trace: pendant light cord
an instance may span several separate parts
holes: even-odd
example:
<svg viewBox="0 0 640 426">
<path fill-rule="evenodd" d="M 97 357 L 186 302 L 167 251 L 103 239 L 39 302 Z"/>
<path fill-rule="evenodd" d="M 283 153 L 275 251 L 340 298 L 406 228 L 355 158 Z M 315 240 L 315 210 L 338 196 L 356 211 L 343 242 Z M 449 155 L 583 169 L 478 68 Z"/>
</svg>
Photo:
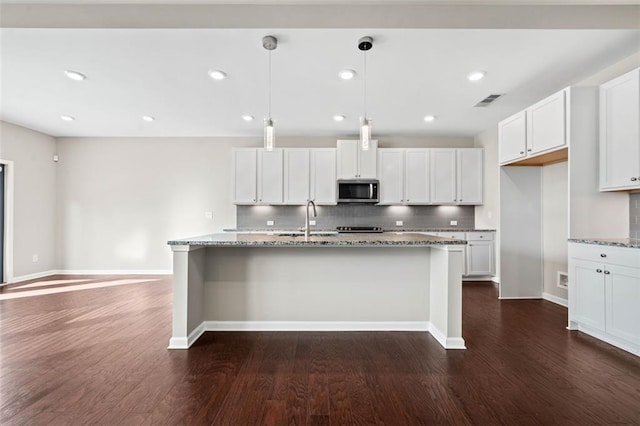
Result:
<svg viewBox="0 0 640 426">
<path fill-rule="evenodd" d="M 367 60 L 366 49 L 364 52 L 364 119 L 367 119 Z"/>
<path fill-rule="evenodd" d="M 269 70 L 268 74 L 269 82 L 269 87 L 268 106 L 268 110 L 269 120 L 271 120 L 271 106 L 272 78 L 272 74 L 271 67 L 272 69 L 271 60 L 271 50 L 269 50 L 268 63 Z"/>
</svg>

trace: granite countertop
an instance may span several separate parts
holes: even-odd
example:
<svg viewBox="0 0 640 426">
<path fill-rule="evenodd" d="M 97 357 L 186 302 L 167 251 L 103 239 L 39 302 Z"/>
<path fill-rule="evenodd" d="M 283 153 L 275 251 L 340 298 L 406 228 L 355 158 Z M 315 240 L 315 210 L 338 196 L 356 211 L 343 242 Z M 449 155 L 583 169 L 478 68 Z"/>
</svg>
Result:
<svg viewBox="0 0 640 426">
<path fill-rule="evenodd" d="M 569 242 L 586 244 L 599 245 L 611 246 L 633 248 L 640 248 L 640 239 L 624 238 L 569 238 Z"/>
<path fill-rule="evenodd" d="M 496 232 L 496 229 L 485 229 L 463 228 L 408 228 L 395 227 L 391 228 L 383 228 L 383 232 Z M 258 228 L 253 229 L 224 229 L 223 232 L 248 233 L 262 233 L 266 232 L 268 233 L 301 232 L 301 228 L 289 229 L 280 229 Z M 331 229 L 315 229 L 311 232 L 336 232 L 335 228 Z"/>
<path fill-rule="evenodd" d="M 217 247 L 232 246 L 422 246 L 445 245 L 467 245 L 466 241 L 457 239 L 416 234 L 402 234 L 389 232 L 385 233 L 349 233 L 345 234 L 329 233 L 312 234 L 310 238 L 305 240 L 304 234 L 292 233 L 279 234 L 237 233 L 227 232 L 168 241 L 168 245 L 211 246 Z"/>
</svg>

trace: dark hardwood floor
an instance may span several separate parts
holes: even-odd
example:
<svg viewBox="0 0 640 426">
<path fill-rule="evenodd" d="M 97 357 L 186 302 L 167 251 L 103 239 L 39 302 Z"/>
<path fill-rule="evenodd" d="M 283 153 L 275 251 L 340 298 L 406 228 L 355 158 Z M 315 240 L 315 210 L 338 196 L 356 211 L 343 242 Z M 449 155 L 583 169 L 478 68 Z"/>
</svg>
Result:
<svg viewBox="0 0 640 426">
<path fill-rule="evenodd" d="M 112 276 L 108 277 L 59 276 L 0 289 L 0 425 L 21 425 L 224 424 L 237 425 L 272 424 L 375 424 L 398 425 L 427 424 L 640 424 L 640 359 L 581 333 L 566 331 L 566 309 L 543 300 L 499 301 L 493 284 L 469 283 L 463 287 L 464 334 L 468 347 L 467 351 L 445 351 L 429 334 L 406 332 L 360 332 L 322 333 L 282 332 L 234 332 L 206 333 L 189 351 L 170 351 L 166 349 L 171 329 L 171 283 L 169 277 Z"/>
</svg>

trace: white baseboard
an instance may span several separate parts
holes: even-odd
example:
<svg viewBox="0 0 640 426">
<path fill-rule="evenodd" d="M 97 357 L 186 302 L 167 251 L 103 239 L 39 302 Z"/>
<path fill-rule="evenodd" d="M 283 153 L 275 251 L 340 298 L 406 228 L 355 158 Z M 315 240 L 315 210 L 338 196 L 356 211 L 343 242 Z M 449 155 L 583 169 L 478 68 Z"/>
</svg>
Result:
<svg viewBox="0 0 640 426">
<path fill-rule="evenodd" d="M 428 321 L 395 321 L 389 322 L 333 321 L 204 321 L 186 337 L 171 337 L 168 349 L 187 349 L 206 331 L 320 331 L 324 332 L 347 331 L 413 331 L 428 332 L 446 349 L 466 349 L 464 338 L 448 338 L 439 330 Z"/>
<path fill-rule="evenodd" d="M 36 273 L 15 277 L 14 277 L 9 280 L 4 284 L 11 284 L 31 280 L 42 278 L 53 275 L 54 275 L 58 274 L 56 270 L 50 270 L 46 271 Z"/>
<path fill-rule="evenodd" d="M 170 275 L 174 272 L 171 270 L 162 270 L 164 269 L 156 270 L 111 270 L 70 270 L 65 269 L 61 270 L 56 270 L 54 274 L 65 275 Z"/>
<path fill-rule="evenodd" d="M 497 299 L 504 300 L 531 300 L 542 299 L 542 296 L 526 296 L 524 297 L 500 297 Z"/>
<path fill-rule="evenodd" d="M 479 276 L 475 277 L 463 276 L 462 280 L 463 282 L 470 281 L 490 282 L 494 282 L 494 277 L 490 276 Z"/>
<path fill-rule="evenodd" d="M 429 322 L 425 321 L 380 322 L 340 321 L 205 321 L 204 324 L 205 331 L 428 331 L 429 326 Z"/>
<path fill-rule="evenodd" d="M 431 335 L 446 349 L 466 349 L 465 342 L 463 338 L 447 338 L 444 333 L 443 333 L 431 323 L 429 321 L 429 326 L 428 330 Z"/>
<path fill-rule="evenodd" d="M 549 293 L 544 292 L 542 297 L 546 300 L 555 303 L 564 307 L 568 307 L 568 300 L 551 294 Z"/>
</svg>

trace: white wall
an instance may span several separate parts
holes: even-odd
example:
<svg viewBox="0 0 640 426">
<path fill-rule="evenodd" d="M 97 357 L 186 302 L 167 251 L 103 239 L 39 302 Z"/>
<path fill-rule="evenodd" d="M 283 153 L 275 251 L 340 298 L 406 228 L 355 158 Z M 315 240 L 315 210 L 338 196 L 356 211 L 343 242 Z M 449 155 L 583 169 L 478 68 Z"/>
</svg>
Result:
<svg viewBox="0 0 640 426">
<path fill-rule="evenodd" d="M 552 295 L 566 300 L 568 297 L 567 290 L 556 285 L 558 271 L 568 272 L 568 207 L 569 203 L 568 184 L 568 162 L 563 162 L 542 167 L 542 218 L 543 268 L 543 291 Z"/>
<path fill-rule="evenodd" d="M 478 135 L 474 139 L 474 146 L 484 148 L 485 163 L 484 172 L 484 184 L 485 188 L 484 199 L 484 204 L 475 207 L 475 226 L 479 229 L 497 229 L 495 242 L 496 254 L 496 270 L 499 275 L 500 267 L 500 190 L 499 186 L 500 178 L 500 173 L 498 143 L 498 130 L 496 126 Z M 499 281 L 500 277 L 496 277 L 496 281 Z"/>
<path fill-rule="evenodd" d="M 235 227 L 236 211 L 231 199 L 231 147 L 262 146 L 260 138 L 59 138 L 58 143 L 58 216 L 60 269 L 75 271 L 98 270 L 163 271 L 171 269 L 171 252 L 166 244 L 167 240 L 209 233 Z M 387 141 L 380 139 L 380 146 L 443 146 L 472 147 L 472 138 L 431 138 L 397 138 Z M 335 138 L 278 138 L 278 146 L 292 146 L 336 147 Z M 213 221 L 205 219 L 205 211 L 213 211 Z"/>
<path fill-rule="evenodd" d="M 57 268 L 55 252 L 56 230 L 56 163 L 52 162 L 56 149 L 56 142 L 53 137 L 18 126 L 0 121 L 0 159 L 13 161 L 13 247 L 8 248 L 13 258 L 13 279 L 19 278 L 52 270 Z M 38 262 L 33 262 L 33 255 L 38 255 Z"/>
</svg>

